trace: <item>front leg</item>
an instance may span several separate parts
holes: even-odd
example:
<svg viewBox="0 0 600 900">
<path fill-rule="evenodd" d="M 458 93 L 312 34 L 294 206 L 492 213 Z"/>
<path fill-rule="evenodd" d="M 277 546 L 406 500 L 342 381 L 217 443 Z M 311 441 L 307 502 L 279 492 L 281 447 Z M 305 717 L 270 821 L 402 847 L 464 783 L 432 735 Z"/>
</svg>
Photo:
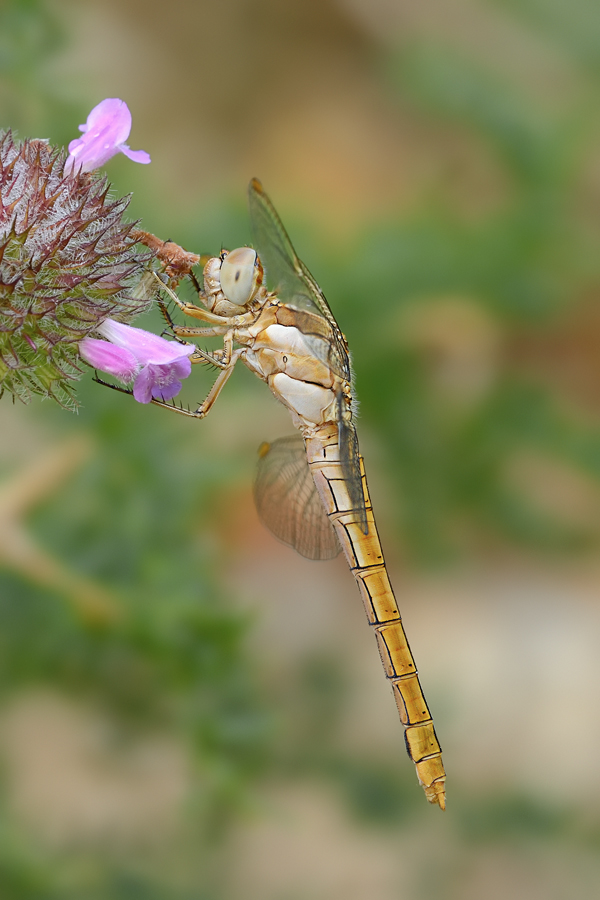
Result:
<svg viewBox="0 0 600 900">
<path fill-rule="evenodd" d="M 186 409 L 180 406 L 156 399 L 150 401 L 154 404 L 190 417 L 197 418 L 204 418 L 209 412 L 226 383 L 230 377 L 237 361 L 245 352 L 245 348 L 240 348 L 232 352 L 228 361 L 222 369 L 214 383 L 205 400 L 194 410 Z"/>
<path fill-rule="evenodd" d="M 152 403 L 164 408 L 189 417 L 202 419 L 207 415 L 232 373 L 237 361 L 245 352 L 245 348 L 239 348 L 232 353 L 226 365 L 219 374 L 205 400 L 195 410 L 187 409 L 172 402 L 168 402 L 152 398 Z M 133 396 L 133 390 L 103 380 L 96 374 L 94 380 L 98 383 L 117 391 Z"/>
<path fill-rule="evenodd" d="M 183 302 L 168 286 L 163 283 L 156 273 L 154 273 L 162 288 L 169 296 L 184 315 L 204 321 L 214 325 L 229 328 L 243 327 L 253 323 L 256 318 L 256 312 L 249 311 L 247 313 L 235 316 L 221 316 L 210 312 L 206 309 L 187 302 Z"/>
<path fill-rule="evenodd" d="M 168 327 L 173 335 L 178 338 L 189 337 L 214 337 L 224 335 L 228 329 L 228 325 L 221 325 L 203 328 L 204 327 L 181 326 L 176 324 L 171 316 L 169 311 L 163 300 L 159 298 L 157 301 L 162 315 Z"/>
<path fill-rule="evenodd" d="M 233 353 L 233 333 L 229 329 L 224 336 L 223 348 L 211 352 L 202 350 L 201 348 L 196 348 L 195 352 L 190 358 L 192 364 L 208 362 L 222 369 L 226 369 L 230 366 Z"/>
</svg>

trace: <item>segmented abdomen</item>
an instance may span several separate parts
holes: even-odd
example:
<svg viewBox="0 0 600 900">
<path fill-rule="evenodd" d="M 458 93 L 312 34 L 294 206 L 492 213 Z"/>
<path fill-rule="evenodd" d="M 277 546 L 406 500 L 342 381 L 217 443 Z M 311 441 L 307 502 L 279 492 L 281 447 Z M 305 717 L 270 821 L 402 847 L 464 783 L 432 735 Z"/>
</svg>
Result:
<svg viewBox="0 0 600 900">
<path fill-rule="evenodd" d="M 362 457 L 360 461 L 368 529 L 365 535 L 360 526 L 357 513 L 353 510 L 339 460 L 337 429 L 333 426 L 325 426 L 317 435 L 306 439 L 308 461 L 320 496 L 360 590 L 369 623 L 374 630 L 386 676 L 390 682 L 405 732 L 407 752 L 415 765 L 419 781 L 424 789 L 428 800 L 445 808 L 445 773 L 432 719 L 419 682 L 416 666 L 406 637 L 383 557 L 369 496 Z"/>
</svg>

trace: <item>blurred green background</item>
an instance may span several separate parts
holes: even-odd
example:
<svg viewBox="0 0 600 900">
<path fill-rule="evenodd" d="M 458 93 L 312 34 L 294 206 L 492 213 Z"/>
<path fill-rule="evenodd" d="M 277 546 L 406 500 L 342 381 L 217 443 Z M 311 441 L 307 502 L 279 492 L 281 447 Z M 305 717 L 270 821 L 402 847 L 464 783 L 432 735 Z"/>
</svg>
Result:
<svg viewBox="0 0 600 900">
<path fill-rule="evenodd" d="M 401 727 L 346 563 L 308 563 L 265 533 L 252 507 L 251 484 L 258 443 L 291 431 L 290 418 L 247 370 L 236 373 L 208 419 L 200 424 L 139 405 L 82 378 L 78 416 L 37 400 L 28 407 L 0 403 L 0 898 L 42 900 L 470 900 L 587 898 L 600 889 L 600 652 L 600 6 L 593 0 L 172 0 L 168 5 L 150 0 L 3 0 L 0 4 L 0 124 L 66 145 L 93 106 L 105 97 L 121 96 L 133 110 L 132 148 L 151 152 L 149 168 L 116 157 L 106 167 L 116 193 L 134 192 L 129 212 L 147 229 L 203 253 L 250 242 L 244 192 L 251 176 L 263 179 L 301 255 L 320 282 L 352 348 L 361 410 L 359 431 L 384 548 L 442 746 L 449 779 L 447 813 L 428 807 L 403 748 Z M 199 402 L 210 387 L 211 372 L 195 370 L 185 396 Z"/>
</svg>

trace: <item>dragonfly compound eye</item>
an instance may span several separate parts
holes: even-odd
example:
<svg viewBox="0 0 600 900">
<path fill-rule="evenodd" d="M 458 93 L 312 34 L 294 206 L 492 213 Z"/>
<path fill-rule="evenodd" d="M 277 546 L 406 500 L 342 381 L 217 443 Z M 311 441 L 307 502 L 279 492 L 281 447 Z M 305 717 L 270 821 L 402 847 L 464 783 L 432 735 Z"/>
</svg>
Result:
<svg viewBox="0 0 600 900">
<path fill-rule="evenodd" d="M 246 247 L 233 250 L 223 260 L 220 271 L 220 280 L 221 288 L 227 299 L 236 305 L 243 306 L 251 300 L 255 293 L 257 285 L 256 253 L 253 249 Z"/>
</svg>

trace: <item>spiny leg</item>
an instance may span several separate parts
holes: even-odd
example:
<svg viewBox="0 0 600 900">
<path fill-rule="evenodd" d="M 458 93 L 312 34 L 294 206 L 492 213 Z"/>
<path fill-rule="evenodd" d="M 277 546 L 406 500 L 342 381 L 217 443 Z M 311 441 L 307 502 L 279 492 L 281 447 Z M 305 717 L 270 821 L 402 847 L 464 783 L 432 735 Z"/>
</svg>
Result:
<svg viewBox="0 0 600 900">
<path fill-rule="evenodd" d="M 203 328 L 204 327 L 182 326 L 176 324 L 163 300 L 159 298 L 157 301 L 162 315 L 165 320 L 170 331 L 176 338 L 204 336 L 202 337 L 212 337 L 224 335 L 228 329 L 228 325 L 222 325 Z"/>
<path fill-rule="evenodd" d="M 196 347 L 194 354 L 190 358 L 191 363 L 210 363 L 225 369 L 229 364 L 233 349 L 233 332 L 226 326 L 217 326 L 204 328 L 200 327 L 180 326 L 175 324 L 164 301 L 157 299 L 162 314 L 170 330 L 178 340 L 183 337 L 196 337 L 200 336 L 209 337 L 224 336 L 224 347 L 215 351 L 206 351 Z M 183 341 L 179 342 L 188 343 Z"/>
<path fill-rule="evenodd" d="M 166 285 L 156 276 L 163 290 L 167 292 L 170 297 L 183 314 L 193 318 L 196 318 L 214 325 L 224 327 L 242 327 L 252 323 L 256 318 L 256 312 L 250 311 L 241 315 L 230 317 L 222 316 L 209 312 L 208 310 L 183 301 Z"/>
<path fill-rule="evenodd" d="M 189 357 L 192 364 L 196 364 L 209 363 L 222 369 L 228 368 L 231 362 L 233 350 L 233 331 L 227 330 L 224 334 L 223 348 L 219 348 L 213 351 L 209 351 L 196 347 L 193 354 Z M 195 332 L 202 332 L 202 329 L 196 329 Z M 210 328 L 205 330 L 209 332 L 213 332 Z M 216 332 L 211 336 L 217 336 Z"/>
<path fill-rule="evenodd" d="M 206 398 L 194 411 L 175 404 L 153 398 L 150 402 L 165 409 L 193 418 L 203 418 L 207 415 L 232 373 L 237 361 L 245 351 L 243 347 L 231 353 L 227 366 L 221 370 Z M 94 381 L 102 385 L 125 394 L 133 396 L 133 390 L 102 380 L 96 372 Z"/>
<path fill-rule="evenodd" d="M 194 272 L 190 271 L 188 276 L 193 284 L 197 294 L 202 294 L 203 292 L 202 288 Z M 210 257 L 206 256 L 201 258 L 201 260 L 204 260 L 203 266 L 207 263 Z"/>
<path fill-rule="evenodd" d="M 226 369 L 230 366 L 233 353 L 233 334 L 230 329 L 224 334 L 223 348 L 211 352 L 202 350 L 201 348 L 196 348 L 196 350 L 190 359 L 193 364 L 197 363 L 208 362 L 222 369 Z"/>
<path fill-rule="evenodd" d="M 245 348 L 239 348 L 232 353 L 226 366 L 222 368 L 206 398 L 195 410 L 186 409 L 171 403 L 154 399 L 151 402 L 166 409 L 168 409 L 193 418 L 204 418 L 209 412 L 232 373 L 237 361 L 245 352 Z"/>
<path fill-rule="evenodd" d="M 96 370 L 93 379 L 94 382 L 111 389 L 128 395 L 133 396 L 133 391 L 129 388 L 109 382 L 105 381 L 99 376 Z"/>
<path fill-rule="evenodd" d="M 189 358 L 193 364 L 200 363 L 210 363 L 224 369 L 229 363 L 233 346 L 233 338 L 229 328 L 224 325 L 202 328 L 204 327 L 179 326 L 174 322 L 166 305 L 160 297 L 157 302 L 171 334 L 181 343 L 188 343 L 180 339 L 187 337 L 213 337 L 224 336 L 224 348 L 213 351 L 206 351 L 196 347 L 194 354 Z"/>
<path fill-rule="evenodd" d="M 178 337 L 182 337 L 186 336 L 191 337 L 215 337 L 224 335 L 229 330 L 228 326 L 217 326 L 204 328 L 200 327 L 172 325 L 171 329 L 174 335 Z"/>
<path fill-rule="evenodd" d="M 227 367 L 223 363 L 221 358 L 222 350 L 218 350 L 211 352 L 203 350 L 197 347 L 193 354 L 189 357 L 191 364 L 209 364 L 217 367 L 218 368 L 223 368 Z"/>
</svg>

